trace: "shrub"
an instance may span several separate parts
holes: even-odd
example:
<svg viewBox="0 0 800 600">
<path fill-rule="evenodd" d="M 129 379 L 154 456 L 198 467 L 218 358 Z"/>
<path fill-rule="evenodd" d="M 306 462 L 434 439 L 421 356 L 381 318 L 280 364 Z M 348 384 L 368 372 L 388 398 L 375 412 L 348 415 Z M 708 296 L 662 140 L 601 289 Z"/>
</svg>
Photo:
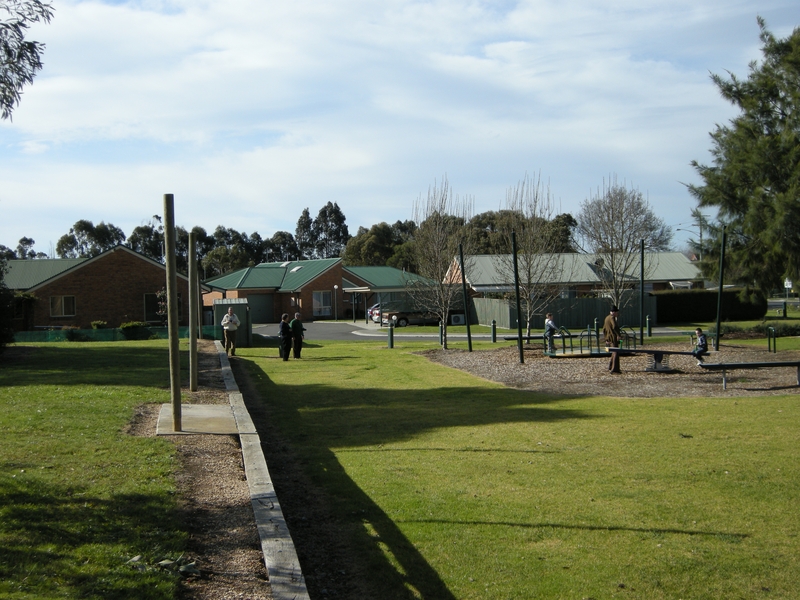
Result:
<svg viewBox="0 0 800 600">
<path fill-rule="evenodd" d="M 91 324 L 92 329 L 103 329 L 107 328 L 107 321 L 97 320 L 96 321 L 92 321 Z"/>
<path fill-rule="evenodd" d="M 66 340 L 72 342 L 82 342 L 89 341 L 89 337 L 81 331 L 79 327 L 75 326 L 65 326 L 61 328 L 64 332 Z"/>
<path fill-rule="evenodd" d="M 121 323 L 120 329 L 124 337 L 128 340 L 146 340 L 150 338 L 151 333 L 146 322 L 132 321 L 131 322 Z"/>
<path fill-rule="evenodd" d="M 717 316 L 718 291 L 695 289 L 697 290 L 671 290 L 652 293 L 656 297 L 658 322 L 660 324 L 693 321 L 713 321 Z M 748 290 L 733 290 L 723 290 L 722 299 L 722 316 L 727 321 L 750 320 L 762 319 L 767 312 L 767 300 L 762 294 Z"/>
</svg>

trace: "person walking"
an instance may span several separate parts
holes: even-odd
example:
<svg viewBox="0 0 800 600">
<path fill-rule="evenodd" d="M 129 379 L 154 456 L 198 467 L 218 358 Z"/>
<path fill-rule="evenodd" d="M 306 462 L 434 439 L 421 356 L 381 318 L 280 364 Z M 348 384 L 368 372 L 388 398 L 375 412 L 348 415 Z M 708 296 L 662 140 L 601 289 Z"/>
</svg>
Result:
<svg viewBox="0 0 800 600">
<path fill-rule="evenodd" d="M 289 361 L 289 355 L 292 344 L 292 331 L 289 322 L 289 316 L 287 312 L 282 315 L 279 327 L 279 339 L 282 361 Z"/>
<path fill-rule="evenodd" d="M 224 331 L 224 338 L 226 354 L 227 355 L 235 356 L 236 346 L 236 331 L 241 324 L 239 318 L 233 311 L 233 307 L 229 307 L 227 312 L 224 316 L 221 323 Z"/>
<path fill-rule="evenodd" d="M 300 321 L 301 313 L 296 312 L 293 319 L 289 324 L 292 332 L 293 342 L 293 359 L 300 359 L 304 334 L 305 329 L 301 320 Z"/>
<path fill-rule="evenodd" d="M 606 347 L 614 347 L 618 348 L 621 335 L 618 319 L 619 310 L 617 306 L 612 306 L 610 310 L 610 314 L 605 318 L 603 328 Z M 608 368 L 611 373 L 621 373 L 619 366 L 619 354 L 616 352 L 611 352 L 611 357 Z"/>
</svg>

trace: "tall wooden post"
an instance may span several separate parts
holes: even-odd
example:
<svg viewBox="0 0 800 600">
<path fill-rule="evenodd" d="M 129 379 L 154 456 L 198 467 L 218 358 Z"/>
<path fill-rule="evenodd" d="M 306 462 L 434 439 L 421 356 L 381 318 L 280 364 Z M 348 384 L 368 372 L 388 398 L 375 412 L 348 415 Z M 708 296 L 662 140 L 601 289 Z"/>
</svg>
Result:
<svg viewBox="0 0 800 600">
<path fill-rule="evenodd" d="M 167 287 L 170 372 L 170 384 L 173 420 L 173 432 L 182 432 L 179 341 L 178 326 L 178 311 L 175 226 L 174 211 L 174 199 L 173 194 L 164 194 L 164 229 Z"/>
<path fill-rule="evenodd" d="M 198 276 L 196 250 L 196 234 L 193 230 L 189 235 L 188 286 L 189 284 L 189 338 L 190 344 L 189 348 L 190 366 L 190 376 L 189 387 L 190 391 L 197 391 L 198 387 L 198 374 L 199 368 L 198 363 L 197 332 L 199 323 L 198 318 L 199 307 L 198 288 Z"/>
</svg>

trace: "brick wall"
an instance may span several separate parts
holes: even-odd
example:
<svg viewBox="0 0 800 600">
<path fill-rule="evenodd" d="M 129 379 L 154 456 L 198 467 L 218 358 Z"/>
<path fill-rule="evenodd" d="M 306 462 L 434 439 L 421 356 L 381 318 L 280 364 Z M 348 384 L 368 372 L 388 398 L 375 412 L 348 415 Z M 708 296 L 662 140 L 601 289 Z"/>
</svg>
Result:
<svg viewBox="0 0 800 600">
<path fill-rule="evenodd" d="M 37 298 L 34 309 L 34 326 L 76 326 L 83 329 L 91 328 L 91 322 L 98 320 L 106 321 L 108 326 L 114 328 L 127 321 L 143 321 L 145 317 L 145 294 L 154 293 L 166 287 L 166 269 L 126 249 L 117 248 L 93 260 L 83 264 L 73 272 L 33 291 Z M 50 317 L 50 300 L 51 296 L 75 296 L 75 316 Z M 187 280 L 178 276 L 178 292 L 181 300 L 180 325 L 188 325 L 189 296 Z"/>
</svg>

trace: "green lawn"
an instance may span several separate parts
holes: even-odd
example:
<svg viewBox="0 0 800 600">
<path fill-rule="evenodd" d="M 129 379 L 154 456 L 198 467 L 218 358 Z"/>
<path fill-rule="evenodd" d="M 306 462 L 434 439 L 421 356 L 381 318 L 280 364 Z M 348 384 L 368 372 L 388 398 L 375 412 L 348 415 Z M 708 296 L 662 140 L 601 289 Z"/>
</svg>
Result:
<svg viewBox="0 0 800 600">
<path fill-rule="evenodd" d="M 796 396 L 725 399 L 683 398 L 675 399 L 557 398 L 510 389 L 431 363 L 412 351 L 434 346 L 397 342 L 393 351 L 383 343 L 316 342 L 299 361 L 281 362 L 261 348 L 241 350 L 258 385 L 272 421 L 312 479 L 324 489 L 333 508 L 383 598 L 695 598 L 796 598 L 800 582 L 800 521 L 795 510 L 800 490 L 800 409 Z"/>
<path fill-rule="evenodd" d="M 186 536 L 177 516 L 172 475 L 175 468 L 173 445 L 161 439 L 131 437 L 121 432 L 131 418 L 134 406 L 149 402 L 169 402 L 167 341 L 152 342 L 45 344 L 35 348 L 23 359 L 9 352 L 0 358 L 0 598 L 173 599 L 176 587 L 174 576 L 153 568 L 136 569 L 126 561 L 141 554 L 140 566 L 152 565 L 165 558 L 179 558 Z"/>
</svg>

